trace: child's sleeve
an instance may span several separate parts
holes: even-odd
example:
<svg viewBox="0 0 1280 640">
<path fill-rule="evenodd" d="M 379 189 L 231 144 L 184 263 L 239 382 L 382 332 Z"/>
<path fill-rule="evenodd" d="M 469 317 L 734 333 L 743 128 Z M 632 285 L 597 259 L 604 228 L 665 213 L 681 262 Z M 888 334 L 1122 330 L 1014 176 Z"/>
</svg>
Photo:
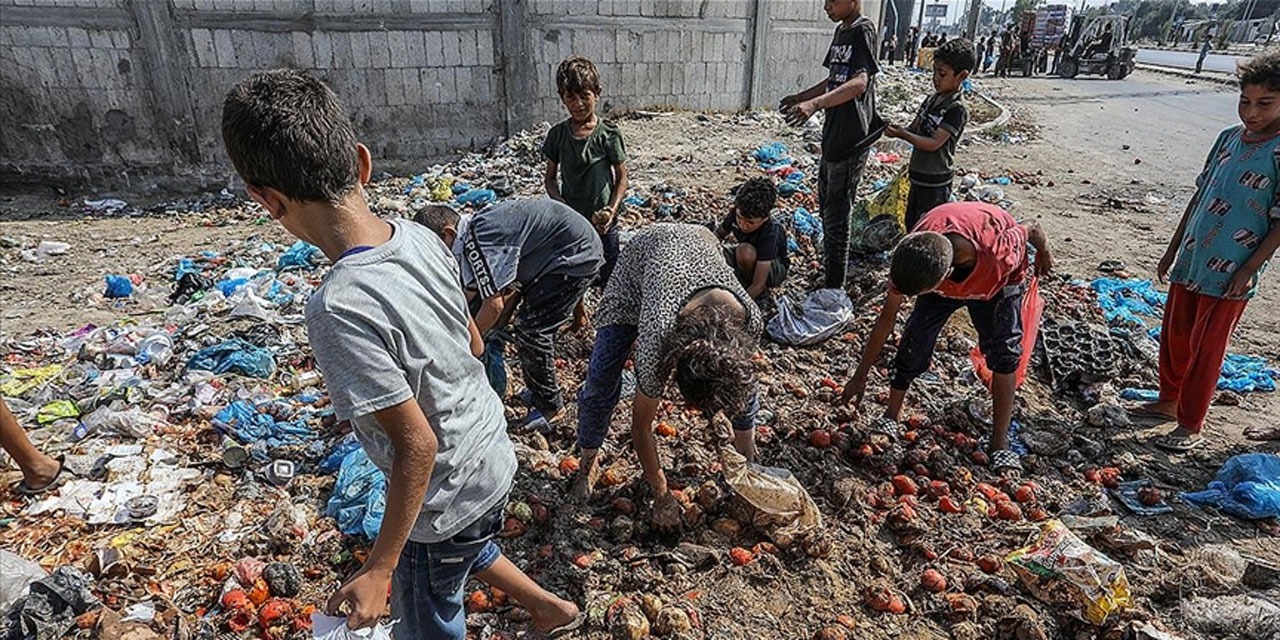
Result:
<svg viewBox="0 0 1280 640">
<path fill-rule="evenodd" d="M 372 414 L 401 403 L 413 397 L 413 393 L 399 364 L 380 333 L 365 320 L 340 313 L 324 312 L 307 321 L 308 335 L 317 361 L 324 375 L 336 416 L 340 420 L 348 420 Z"/>
<path fill-rule="evenodd" d="M 606 152 L 608 161 L 611 166 L 617 166 L 627 163 L 627 154 L 623 137 L 619 129 L 613 126 L 608 141 Z"/>
<path fill-rule="evenodd" d="M 554 162 L 559 162 L 560 157 L 558 141 L 559 137 L 559 125 L 551 127 L 544 141 L 541 150 L 544 157 L 548 160 Z"/>
<path fill-rule="evenodd" d="M 957 103 L 947 110 L 939 126 L 943 129 L 951 133 L 952 137 L 958 137 L 963 133 L 968 120 L 968 107 L 961 103 Z"/>
<path fill-rule="evenodd" d="M 1280 147 L 1273 154 L 1273 164 L 1275 168 L 1273 174 L 1273 179 L 1272 183 L 1274 190 L 1269 217 L 1274 225 L 1280 218 Z"/>
<path fill-rule="evenodd" d="M 853 38 L 853 53 L 850 68 L 849 77 L 852 78 L 860 73 L 865 72 L 869 78 L 880 72 L 877 61 L 875 41 L 876 37 L 874 28 L 869 21 L 858 29 Z"/>
</svg>

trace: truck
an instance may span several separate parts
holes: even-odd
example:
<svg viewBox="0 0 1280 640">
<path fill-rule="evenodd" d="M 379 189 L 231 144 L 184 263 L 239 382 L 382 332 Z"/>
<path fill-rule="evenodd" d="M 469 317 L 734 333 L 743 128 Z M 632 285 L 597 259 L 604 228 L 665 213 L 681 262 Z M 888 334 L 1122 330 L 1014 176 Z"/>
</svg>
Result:
<svg viewBox="0 0 1280 640">
<path fill-rule="evenodd" d="M 1069 8 L 1065 5 L 1048 5 L 1032 10 L 1025 10 L 1020 17 L 1017 32 L 1020 46 L 1010 63 L 1010 69 L 1021 69 L 1024 77 L 1028 77 L 1034 74 L 1038 64 L 1047 60 L 1048 52 L 1056 48 L 1067 29 Z"/>
</svg>

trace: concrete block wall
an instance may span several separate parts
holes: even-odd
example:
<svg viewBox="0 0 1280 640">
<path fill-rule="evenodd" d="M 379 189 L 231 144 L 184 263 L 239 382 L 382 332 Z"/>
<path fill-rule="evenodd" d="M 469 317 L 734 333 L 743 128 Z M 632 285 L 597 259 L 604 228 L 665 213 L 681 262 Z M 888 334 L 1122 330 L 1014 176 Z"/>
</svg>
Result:
<svg viewBox="0 0 1280 640">
<path fill-rule="evenodd" d="M 282 67 L 307 69 L 326 80 L 345 101 L 361 139 L 372 148 L 377 168 L 400 172 L 422 169 L 458 149 L 477 147 L 540 121 L 564 119 L 553 76 L 560 61 L 574 53 L 590 57 L 602 70 L 605 109 L 673 108 L 724 111 L 773 106 L 782 97 L 822 78 L 821 60 L 833 29 L 818 0 L 0 0 L 0 184 L 54 181 L 105 190 L 132 187 L 165 176 L 178 189 L 195 182 L 216 188 L 230 175 L 220 141 L 221 101 L 228 87 L 254 71 Z M 878 18 L 878 1 L 866 0 L 863 11 Z"/>
</svg>

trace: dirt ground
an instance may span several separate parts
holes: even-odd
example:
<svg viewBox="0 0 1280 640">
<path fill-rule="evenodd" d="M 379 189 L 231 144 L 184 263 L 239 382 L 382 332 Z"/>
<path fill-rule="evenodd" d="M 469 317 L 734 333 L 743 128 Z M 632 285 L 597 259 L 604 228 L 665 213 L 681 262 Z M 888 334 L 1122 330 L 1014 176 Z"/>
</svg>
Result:
<svg viewBox="0 0 1280 640">
<path fill-rule="evenodd" d="M 614 618 L 625 607 L 614 594 L 657 594 L 666 605 L 692 611 L 702 638 L 756 637 L 807 638 L 844 616 L 854 638 L 1124 638 L 1133 624 L 1151 621 L 1183 638 L 1262 637 L 1279 626 L 1217 632 L 1194 623 L 1193 597 L 1240 596 L 1239 585 L 1216 588 L 1194 570 L 1201 549 L 1217 544 L 1280 564 L 1280 543 L 1274 523 L 1253 524 L 1178 503 L 1171 515 L 1121 518 L 1124 527 L 1154 535 L 1158 552 L 1145 549 L 1123 559 L 1136 595 L 1135 611 L 1100 629 L 1073 621 L 1020 591 L 1007 569 L 989 579 L 949 552 L 959 547 L 1002 555 L 1021 546 L 1037 528 L 1032 522 L 1000 523 L 967 513 L 950 521 L 931 511 L 909 527 L 873 504 L 888 477 L 836 451 L 807 446 L 813 429 L 842 433 L 865 418 L 832 410 L 822 378 L 844 382 L 883 290 L 883 265 L 857 269 L 851 286 L 859 317 L 847 336 L 805 350 L 766 345 L 761 364 L 769 409 L 778 417 L 761 444 L 764 464 L 792 469 L 817 502 L 829 527 L 828 550 L 765 552 L 745 567 L 731 567 L 721 556 L 731 547 L 767 541 L 759 532 L 710 530 L 704 523 L 735 518 L 732 506 L 708 506 L 704 522 L 676 540 L 648 530 L 636 514 L 634 532 L 619 535 L 618 498 L 646 502 L 634 454 L 625 447 L 625 403 L 610 437 L 618 443 L 604 460 L 624 478 L 584 508 L 565 503 L 557 461 L 574 454 L 571 426 L 546 439 L 518 433 L 522 467 L 512 499 L 551 507 L 555 516 L 535 533 L 503 543 L 509 555 L 607 621 L 580 634 L 585 638 L 618 637 Z M 1098 117 L 1132 99 L 1139 109 L 1181 96 L 1221 91 L 1140 73 L 1126 96 L 1103 96 L 1047 81 L 982 80 L 981 87 L 1015 112 L 1013 121 L 995 133 L 1035 131 L 1026 142 L 996 143 L 989 134 L 972 135 L 957 156 L 964 173 L 1033 175 L 1037 186 L 1004 186 L 1016 217 L 1038 219 L 1049 233 L 1062 279 L 1053 283 L 1054 292 L 1070 291 L 1066 275 L 1089 281 L 1101 260 L 1122 260 L 1135 277 L 1149 277 L 1190 192 L 1195 174 L 1220 125 L 1201 120 L 1163 136 L 1156 133 L 1174 127 L 1161 116 Z M 144 300 L 167 290 L 172 258 L 207 250 L 228 254 L 265 241 L 288 245 L 293 240 L 251 206 L 202 195 L 207 207 L 174 206 L 135 217 L 82 216 L 78 204 L 63 206 L 58 195 L 22 194 L 0 201 L 0 235 L 21 245 L 0 251 L 0 339 L 12 349 L 42 330 L 64 332 L 129 316 L 145 323 L 165 310 Z M 631 157 L 632 193 L 661 200 L 668 194 L 681 221 L 704 221 L 723 214 L 729 188 L 761 171 L 744 155 L 761 144 L 784 141 L 805 173 L 814 173 L 813 131 L 787 129 L 775 115 L 661 113 L 628 116 L 620 122 Z M 1278 444 L 1249 442 L 1241 434 L 1246 426 L 1280 423 L 1280 403 L 1270 394 L 1250 394 L 1241 407 L 1214 406 L 1207 431 L 1208 445 L 1186 456 L 1168 456 L 1145 444 L 1165 426 L 1149 425 L 1074 433 L 1100 445 L 1076 464 L 1047 456 L 1030 473 L 1051 515 L 1088 487 L 1078 473 L 1083 468 L 1123 465 L 1127 476 L 1147 477 L 1169 494 L 1203 488 L 1228 456 L 1249 451 L 1280 451 Z M 675 446 L 673 439 L 697 438 L 698 422 L 671 405 L 661 413 L 681 434 L 659 440 L 665 467 L 696 503 L 715 502 L 707 477 L 715 464 L 704 448 Z M 1233 349 L 1280 361 L 1280 337 L 1270 325 L 1280 310 L 1280 281 L 1267 279 L 1246 312 Z M 1077 427 L 1083 406 L 1032 379 L 1021 393 L 1020 416 L 1036 432 Z M 935 425 L 964 398 L 940 397 L 934 389 L 952 389 L 967 361 L 959 352 L 939 355 L 940 387 L 917 387 L 908 400 L 910 411 L 934 416 Z M 98 297 L 106 273 L 143 274 L 152 290 L 139 302 L 115 309 Z M 470 619 L 476 638 L 516 638 L 520 615 L 502 609 Z M 909 596 L 909 616 L 876 613 L 863 605 L 865 587 L 884 584 Z M 569 392 L 583 373 L 591 342 L 576 335 L 563 348 Z M 922 567 L 938 566 L 954 583 L 945 599 L 918 587 Z M 31 263 L 19 254 L 40 240 L 68 242 L 70 253 Z M 394 210 L 403 176 L 373 187 L 371 201 L 383 212 Z M 719 551 L 712 569 L 680 555 L 682 544 Z M 787 292 L 803 291 L 815 275 L 801 266 Z M 958 316 L 946 335 L 958 343 L 970 332 Z M 863 190 L 898 167 L 872 167 Z M 871 413 L 886 384 L 879 376 L 868 394 Z M 587 552 L 601 555 L 594 567 L 574 566 Z M 215 547 L 211 555 L 234 562 L 236 552 Z M 536 182 L 519 181 L 520 194 L 537 193 Z M 74 194 L 69 203 L 115 194 Z M 1280 601 L 1275 584 L 1259 597 Z"/>
</svg>

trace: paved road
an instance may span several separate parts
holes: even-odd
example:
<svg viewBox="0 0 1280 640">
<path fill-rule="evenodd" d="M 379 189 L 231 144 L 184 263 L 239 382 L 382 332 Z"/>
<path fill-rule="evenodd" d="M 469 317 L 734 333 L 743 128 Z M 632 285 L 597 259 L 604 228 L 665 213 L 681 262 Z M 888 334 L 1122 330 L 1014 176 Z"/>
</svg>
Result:
<svg viewBox="0 0 1280 640">
<path fill-rule="evenodd" d="M 1188 51 L 1175 51 L 1140 49 L 1135 60 L 1141 63 L 1189 69 L 1194 69 L 1198 54 Z M 1230 55 L 1216 54 L 1211 53 L 1206 58 L 1203 70 L 1230 73 L 1235 71 L 1237 60 L 1245 59 Z"/>
</svg>

